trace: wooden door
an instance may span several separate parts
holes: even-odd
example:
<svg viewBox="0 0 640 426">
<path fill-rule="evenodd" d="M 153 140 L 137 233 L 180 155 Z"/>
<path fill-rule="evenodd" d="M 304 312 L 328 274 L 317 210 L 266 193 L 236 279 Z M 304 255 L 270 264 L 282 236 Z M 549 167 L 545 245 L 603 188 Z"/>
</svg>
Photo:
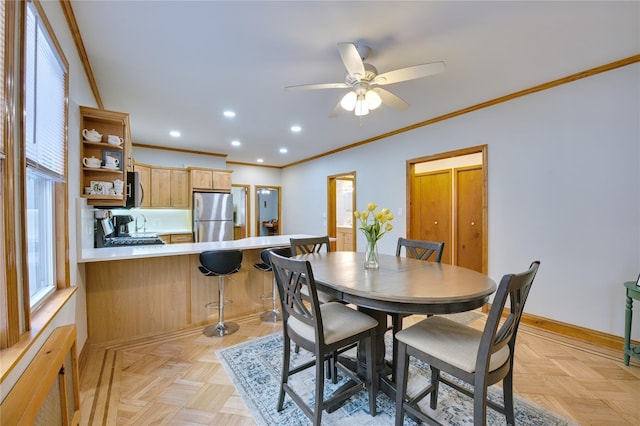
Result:
<svg viewBox="0 0 640 426">
<path fill-rule="evenodd" d="M 462 266 L 482 273 L 483 267 L 483 232 L 482 213 L 483 209 L 482 200 L 483 171 L 481 166 L 455 169 L 455 213 L 455 233 L 455 265 Z"/>
<path fill-rule="evenodd" d="M 451 244 L 452 224 L 451 216 L 452 194 L 452 175 L 450 170 L 442 170 L 426 173 L 415 176 L 410 203 L 410 230 L 407 238 L 413 239 L 438 242 L 443 241 L 445 244 L 442 259 L 442 263 L 452 264 L 452 248 Z"/>
</svg>

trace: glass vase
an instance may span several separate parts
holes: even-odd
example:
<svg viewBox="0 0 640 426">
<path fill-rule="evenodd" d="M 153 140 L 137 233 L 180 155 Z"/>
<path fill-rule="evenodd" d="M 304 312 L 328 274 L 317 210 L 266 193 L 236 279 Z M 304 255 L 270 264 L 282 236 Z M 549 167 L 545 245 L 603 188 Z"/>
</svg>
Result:
<svg viewBox="0 0 640 426">
<path fill-rule="evenodd" d="M 367 241 L 365 256 L 364 267 L 366 269 L 379 269 L 379 263 L 377 243 L 376 241 Z"/>
</svg>

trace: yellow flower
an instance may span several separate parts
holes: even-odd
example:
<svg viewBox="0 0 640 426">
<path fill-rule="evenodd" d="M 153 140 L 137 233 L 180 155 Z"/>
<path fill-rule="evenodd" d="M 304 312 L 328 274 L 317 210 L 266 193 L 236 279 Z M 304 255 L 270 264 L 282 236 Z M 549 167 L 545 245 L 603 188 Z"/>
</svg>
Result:
<svg viewBox="0 0 640 426">
<path fill-rule="evenodd" d="M 390 222 L 394 219 L 394 217 L 389 208 L 384 208 L 377 212 L 374 211 L 378 206 L 374 203 L 368 203 L 366 207 L 367 210 L 359 211 L 355 211 L 354 215 L 360 222 L 360 229 L 365 235 L 369 243 L 374 243 L 380 239 L 385 233 L 390 231 L 394 228 Z M 370 212 L 373 221 L 369 222 Z"/>
</svg>

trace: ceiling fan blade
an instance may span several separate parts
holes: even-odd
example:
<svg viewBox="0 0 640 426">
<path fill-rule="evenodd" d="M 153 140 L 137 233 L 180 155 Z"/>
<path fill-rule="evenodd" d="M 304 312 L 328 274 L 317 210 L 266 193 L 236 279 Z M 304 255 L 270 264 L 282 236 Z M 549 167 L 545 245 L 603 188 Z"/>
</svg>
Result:
<svg viewBox="0 0 640 426">
<path fill-rule="evenodd" d="M 399 110 L 406 110 L 409 106 L 409 104 L 396 95 L 385 89 L 380 88 L 376 87 L 371 89 L 379 95 L 383 103 L 384 104 L 392 107 Z"/>
<path fill-rule="evenodd" d="M 332 111 L 329 116 L 330 118 L 334 118 L 338 116 L 339 116 L 343 109 L 341 105 L 341 102 L 338 102 L 334 109 Z"/>
<path fill-rule="evenodd" d="M 338 45 L 339 53 L 349 75 L 359 78 L 365 77 L 365 68 L 361 57 L 354 43 L 342 42 L 337 44 Z"/>
<path fill-rule="evenodd" d="M 421 78 L 440 73 L 445 71 L 446 68 L 444 62 L 441 61 L 412 66 L 390 71 L 376 76 L 372 83 L 379 85 L 384 85 L 415 79 Z"/>
<path fill-rule="evenodd" d="M 288 86 L 284 88 L 287 90 L 298 90 L 321 89 L 344 88 L 350 88 L 346 83 L 320 83 L 318 84 L 308 84 L 304 85 Z"/>
</svg>

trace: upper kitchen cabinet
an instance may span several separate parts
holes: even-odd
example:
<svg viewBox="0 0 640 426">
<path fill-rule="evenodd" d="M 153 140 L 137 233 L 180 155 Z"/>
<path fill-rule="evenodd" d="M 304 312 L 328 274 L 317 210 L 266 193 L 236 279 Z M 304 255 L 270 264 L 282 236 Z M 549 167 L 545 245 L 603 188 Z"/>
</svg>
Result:
<svg viewBox="0 0 640 426">
<path fill-rule="evenodd" d="M 231 170 L 221 169 L 208 169 L 191 167 L 189 168 L 191 175 L 191 182 L 192 190 L 196 191 L 201 190 L 223 192 L 231 192 Z"/>
<path fill-rule="evenodd" d="M 126 172 L 129 166 L 129 157 L 131 142 L 129 115 L 125 113 L 111 111 L 80 106 L 81 121 L 80 126 L 80 139 L 82 143 L 80 164 L 81 170 L 81 185 L 80 192 L 82 197 L 87 198 L 87 205 L 93 205 L 119 207 L 125 205 L 126 199 Z"/>
<path fill-rule="evenodd" d="M 187 170 L 183 169 L 176 169 L 153 167 L 151 169 L 151 207 L 189 208 L 189 174 Z"/>
</svg>

